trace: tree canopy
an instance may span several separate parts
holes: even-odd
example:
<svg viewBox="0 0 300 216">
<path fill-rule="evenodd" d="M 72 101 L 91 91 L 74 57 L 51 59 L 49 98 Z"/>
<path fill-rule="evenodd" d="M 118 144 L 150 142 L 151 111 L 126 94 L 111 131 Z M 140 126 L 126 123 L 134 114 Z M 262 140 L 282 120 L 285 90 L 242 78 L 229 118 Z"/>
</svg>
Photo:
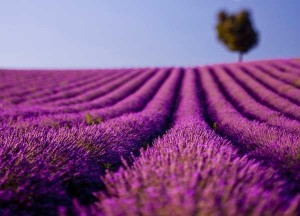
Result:
<svg viewBox="0 0 300 216">
<path fill-rule="evenodd" d="M 250 12 L 246 10 L 243 10 L 236 14 L 229 14 L 223 10 L 219 12 L 218 17 L 217 31 L 219 40 L 226 45 L 229 50 L 239 52 L 239 61 L 242 61 L 242 56 L 246 53 L 251 49 L 257 45 L 258 41 L 258 34 L 253 27 Z"/>
</svg>

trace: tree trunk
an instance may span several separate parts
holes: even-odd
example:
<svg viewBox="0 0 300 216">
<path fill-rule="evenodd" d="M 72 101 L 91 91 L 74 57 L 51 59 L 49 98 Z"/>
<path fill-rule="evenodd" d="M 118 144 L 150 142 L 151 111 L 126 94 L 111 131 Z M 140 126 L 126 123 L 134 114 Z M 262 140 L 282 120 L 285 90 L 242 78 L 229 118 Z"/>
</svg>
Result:
<svg viewBox="0 0 300 216">
<path fill-rule="evenodd" d="M 239 62 L 241 62 L 243 61 L 243 53 L 241 52 L 239 52 L 239 60 L 238 58 Z"/>
</svg>

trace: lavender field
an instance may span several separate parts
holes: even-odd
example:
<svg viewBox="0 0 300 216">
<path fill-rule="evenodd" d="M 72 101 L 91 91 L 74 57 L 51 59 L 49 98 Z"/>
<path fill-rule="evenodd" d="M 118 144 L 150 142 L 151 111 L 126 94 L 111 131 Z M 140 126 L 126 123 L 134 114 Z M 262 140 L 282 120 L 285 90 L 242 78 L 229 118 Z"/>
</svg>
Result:
<svg viewBox="0 0 300 216">
<path fill-rule="evenodd" d="M 288 59 L 194 67 L 114 69 L 108 70 L 0 70 L 0 215 L 118 215 L 170 215 L 175 216 L 204 215 L 300 215 L 300 60 Z"/>
</svg>

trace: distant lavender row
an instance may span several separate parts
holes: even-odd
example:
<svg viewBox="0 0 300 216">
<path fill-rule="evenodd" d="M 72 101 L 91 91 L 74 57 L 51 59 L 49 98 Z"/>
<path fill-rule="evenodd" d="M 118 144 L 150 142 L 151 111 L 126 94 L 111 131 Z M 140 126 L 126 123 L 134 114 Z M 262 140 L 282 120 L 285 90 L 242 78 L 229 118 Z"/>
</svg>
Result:
<svg viewBox="0 0 300 216">
<path fill-rule="evenodd" d="M 224 71 L 221 67 L 215 66 L 213 69 L 212 74 L 215 78 L 215 83 L 216 81 L 220 89 L 219 91 L 223 93 L 228 101 L 231 101 L 233 106 L 241 113 L 250 120 L 255 120 L 260 122 L 264 122 L 270 125 L 280 127 L 286 130 L 286 131 L 290 131 L 300 133 L 300 122 L 284 117 L 281 113 L 273 110 L 264 105 L 259 103 L 244 90 L 243 87 L 236 83 L 234 79 L 228 75 L 226 71 Z"/>
<path fill-rule="evenodd" d="M 297 76 L 290 73 L 282 73 L 272 67 L 268 65 L 262 64 L 253 64 L 253 66 L 257 68 L 259 70 L 275 78 L 279 79 L 287 84 L 291 85 L 299 89 L 300 87 L 300 77 Z"/>
<path fill-rule="evenodd" d="M 55 105 L 66 107 L 76 105 L 83 103 L 93 102 L 93 100 L 98 99 L 104 95 L 116 90 L 116 89 L 121 87 L 129 81 L 133 79 L 138 79 L 139 76 L 144 73 L 136 73 L 129 72 L 124 74 L 126 76 L 122 76 L 112 80 L 104 85 L 98 86 L 98 88 L 95 88 L 90 91 L 86 91 L 71 99 L 72 100 L 67 100 L 61 101 Z"/>
<path fill-rule="evenodd" d="M 96 80 L 104 78 L 108 75 L 111 74 L 112 71 L 108 70 L 109 71 L 96 71 L 95 76 L 91 71 L 87 71 L 86 73 L 87 77 L 84 78 L 79 80 L 79 79 L 76 80 L 65 86 L 64 86 L 57 88 L 49 89 L 49 91 L 43 92 L 42 92 L 33 98 L 43 99 L 41 98 L 48 98 L 49 96 L 53 96 L 57 94 L 61 94 L 63 92 L 67 92 L 84 86 L 94 82 Z M 118 73 L 118 71 L 115 72 Z"/>
<path fill-rule="evenodd" d="M 270 64 L 276 67 L 276 69 L 284 73 L 288 73 L 296 75 L 299 77 L 300 77 L 300 67 L 299 60 L 291 59 L 293 60 L 285 60 L 281 62 L 282 61 L 269 61 L 269 65 Z"/>
<path fill-rule="evenodd" d="M 25 83 L 25 86 L 23 87 L 17 85 L 16 89 L 21 90 L 22 92 L 14 96 L 3 95 L 7 100 L 12 101 L 16 104 L 20 104 L 24 102 L 30 105 L 30 102 L 33 98 L 32 104 L 40 103 L 49 100 L 51 101 L 57 97 L 63 98 L 62 96 L 69 98 L 81 92 L 86 91 L 85 86 L 88 88 L 96 85 L 98 80 L 100 85 L 107 80 L 109 81 L 109 77 L 118 77 L 118 73 L 120 76 L 137 70 L 115 70 L 113 71 L 109 70 L 105 70 L 101 71 L 99 70 L 95 71 L 90 71 L 73 71 L 68 73 L 70 74 L 58 73 L 54 79 L 53 76 L 41 76 L 40 80 L 34 80 L 33 84 Z M 10 90 L 6 90 L 6 94 L 9 94 Z M 58 83 L 64 84 L 59 87 Z M 34 89 L 33 85 L 39 87 Z M 51 72 L 55 75 L 56 73 Z M 29 88 L 28 92 L 26 89 Z M 44 105 L 44 103 L 40 105 Z"/>
<path fill-rule="evenodd" d="M 226 66 L 226 69 L 230 75 L 236 79 L 248 92 L 253 97 L 261 103 L 275 110 L 280 112 L 287 117 L 293 119 L 300 121 L 300 117 L 299 106 L 280 96 L 254 80 L 247 74 L 240 70 L 234 65 L 229 65 L 231 66 Z"/>
<path fill-rule="evenodd" d="M 68 94 L 69 91 L 72 90 L 79 88 L 88 84 L 93 83 L 97 80 L 101 80 L 109 75 L 107 71 L 102 73 L 90 74 L 91 75 L 86 74 L 86 78 L 82 77 L 81 80 L 79 75 L 79 79 L 73 80 L 76 75 L 70 76 L 65 76 L 63 82 L 61 78 L 57 77 L 57 79 L 53 79 L 53 78 L 48 81 L 47 79 L 42 80 L 38 83 L 39 89 L 32 89 L 32 87 L 29 83 L 25 88 L 20 87 L 18 88 L 24 89 L 23 90 L 22 94 L 19 94 L 15 96 L 6 96 L 6 99 L 11 100 L 15 100 L 17 105 L 18 104 L 26 105 L 21 103 L 25 102 L 29 103 L 32 99 L 38 102 L 38 101 L 43 100 L 48 100 L 48 99 L 60 94 Z M 48 87 L 46 83 L 50 83 L 54 87 Z M 59 87 L 58 83 L 62 83 L 63 85 Z M 30 88 L 30 90 L 26 92 L 26 88 Z M 33 105 L 37 105 L 35 104 L 33 103 Z"/>
<path fill-rule="evenodd" d="M 26 119 L 15 123 L 9 124 L 19 128 L 34 127 L 54 127 L 54 128 L 67 126 L 70 127 L 76 125 L 80 125 L 84 124 L 89 125 L 102 123 L 103 121 L 123 115 L 123 114 L 141 111 L 152 98 L 160 87 L 164 85 L 162 84 L 169 75 L 169 71 L 160 70 L 153 78 L 148 81 L 139 89 L 124 99 L 111 106 L 108 106 L 101 109 L 89 109 L 88 111 L 80 112 L 72 114 L 60 114 L 40 116 Z"/>
<path fill-rule="evenodd" d="M 262 71 L 255 68 L 250 65 L 246 67 L 240 66 L 244 73 L 248 74 L 250 76 L 255 80 L 264 86 L 282 97 L 287 99 L 296 104 L 296 105 L 300 105 L 300 90 L 296 88 L 295 88 L 291 85 L 285 83 L 280 80 L 274 78 L 263 72 Z"/>
<path fill-rule="evenodd" d="M 23 72 L 22 76 L 15 74 L 12 70 L 14 83 L 11 87 L 12 88 L 6 89 L 5 94 L 1 94 L 1 98 L 14 96 L 18 96 L 27 95 L 24 93 L 32 94 L 37 96 L 43 94 L 51 89 L 51 93 L 58 90 L 65 90 L 57 85 L 60 84 L 68 84 L 73 82 L 78 86 L 78 78 L 82 83 L 82 79 L 90 79 L 100 75 L 103 76 L 103 74 L 95 73 L 88 74 L 84 73 L 84 74 L 79 73 L 78 75 L 73 73 L 67 74 L 69 73 L 60 73 L 56 74 L 52 72 L 47 73 L 43 73 L 37 77 L 36 77 L 31 73 L 29 71 Z M 63 76 L 64 80 L 61 79 L 61 76 Z M 26 74 L 29 78 L 25 77 Z M 3 82 L 7 83 L 4 79 Z M 20 76 L 20 78 L 17 77 Z M 77 80 L 76 78 L 77 75 Z"/>
<path fill-rule="evenodd" d="M 61 107 L 45 108 L 46 107 L 22 107 L 15 109 L 9 109 L 0 116 L 1 122 L 12 122 L 16 119 L 21 120 L 37 116 L 53 114 L 68 113 L 74 113 L 87 110 L 98 108 L 102 108 L 106 106 L 111 105 L 124 98 L 136 90 L 148 79 L 152 76 L 154 72 L 149 71 L 144 73 L 136 74 L 131 74 L 131 76 L 124 77 L 116 82 L 109 83 L 101 88 L 97 89 L 97 96 L 93 95 L 90 101 L 84 102 L 84 99 L 87 100 L 87 98 L 81 99 L 78 100 L 83 102 L 77 105 Z M 127 80 L 133 78 L 132 76 L 135 76 L 135 78 L 129 81 Z M 95 97 L 97 99 L 92 99 Z"/>
<path fill-rule="evenodd" d="M 103 75 L 98 78 L 92 80 L 88 83 L 84 85 L 79 85 L 75 88 L 68 89 L 61 92 L 52 96 L 45 98 L 36 98 L 27 102 L 26 104 L 38 104 L 45 105 L 49 106 L 49 102 L 52 106 L 54 102 L 55 103 L 58 103 L 58 101 L 72 98 L 77 96 L 83 93 L 84 92 L 92 90 L 111 81 L 112 80 L 123 76 L 127 74 L 125 73 L 116 72 L 108 75 L 104 76 Z"/>
</svg>

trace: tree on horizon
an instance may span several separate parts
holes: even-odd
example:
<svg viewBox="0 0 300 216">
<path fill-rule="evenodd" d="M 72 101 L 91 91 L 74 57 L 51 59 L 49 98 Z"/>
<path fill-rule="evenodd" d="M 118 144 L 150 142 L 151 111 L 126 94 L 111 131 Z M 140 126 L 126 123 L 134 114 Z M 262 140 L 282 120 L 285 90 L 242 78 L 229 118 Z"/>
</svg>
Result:
<svg viewBox="0 0 300 216">
<path fill-rule="evenodd" d="M 243 55 L 253 48 L 258 44 L 258 34 L 253 27 L 250 12 L 246 10 L 242 10 L 235 14 L 229 14 L 223 10 L 218 13 L 218 23 L 216 27 L 219 41 L 221 41 L 230 51 L 239 52 L 239 62 L 243 61 Z"/>
</svg>

